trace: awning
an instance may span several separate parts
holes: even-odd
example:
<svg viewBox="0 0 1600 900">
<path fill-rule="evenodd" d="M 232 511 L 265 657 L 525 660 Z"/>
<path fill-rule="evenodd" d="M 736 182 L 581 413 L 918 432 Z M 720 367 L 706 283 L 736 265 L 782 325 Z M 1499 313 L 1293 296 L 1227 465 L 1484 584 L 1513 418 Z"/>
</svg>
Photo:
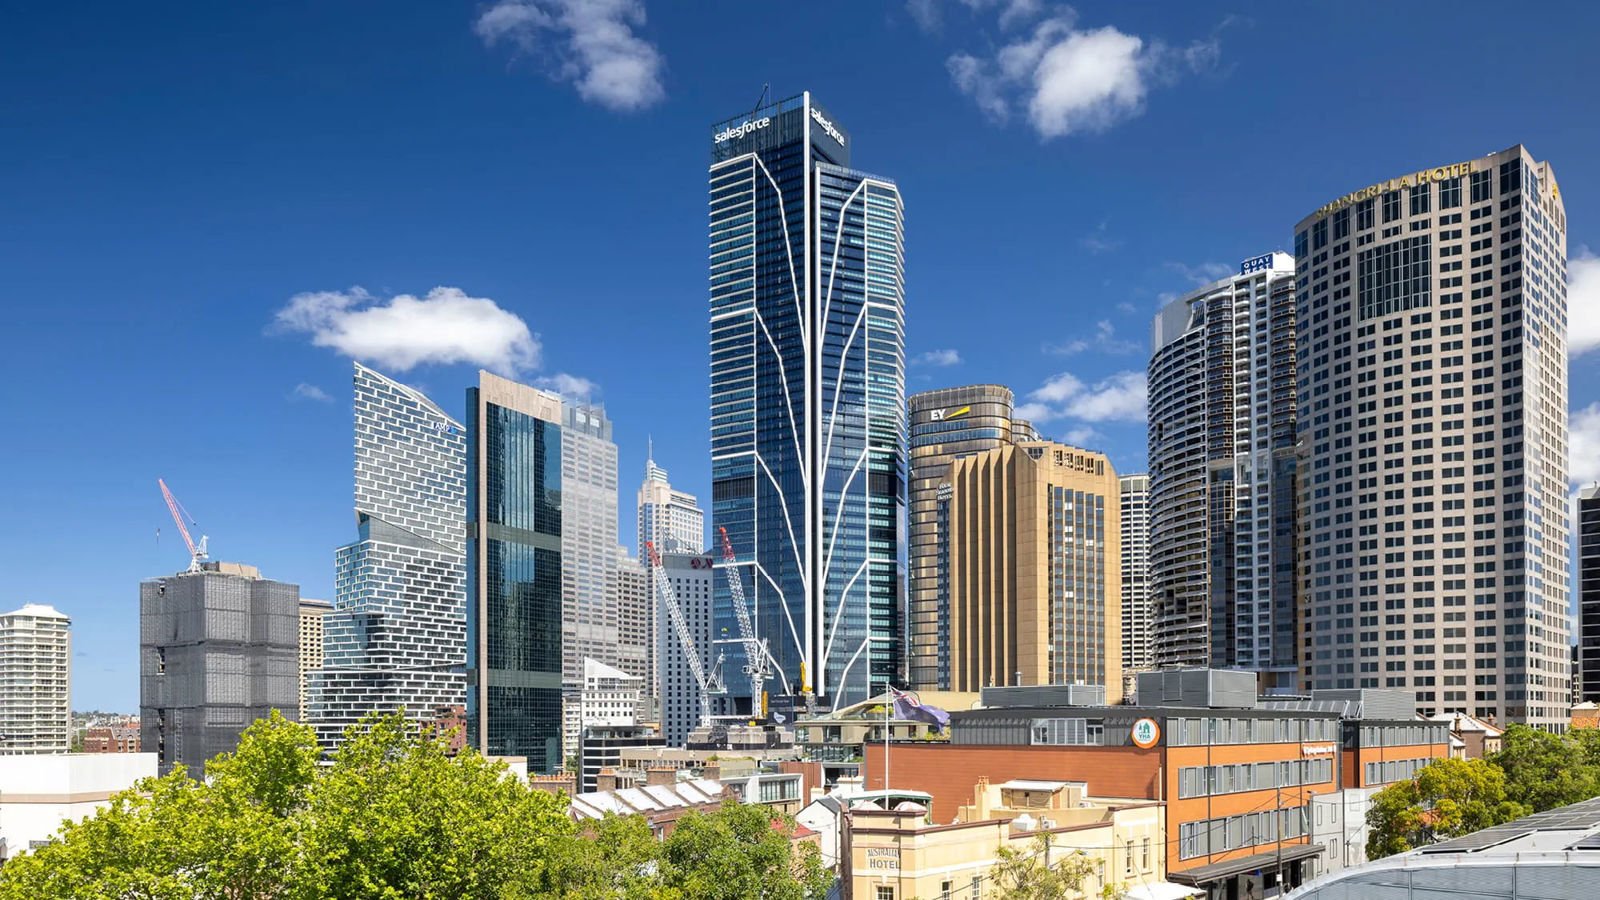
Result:
<svg viewBox="0 0 1600 900">
<path fill-rule="evenodd" d="M 1281 850 L 1257 854 L 1180 871 L 1168 871 L 1168 879 L 1179 884 L 1198 886 L 1205 885 L 1237 875 L 1258 871 L 1273 871 L 1280 861 L 1285 863 L 1321 855 L 1325 847 L 1317 844 L 1296 844 L 1283 846 Z"/>
<path fill-rule="evenodd" d="M 1139 885 L 1123 891 L 1119 896 L 1125 900 L 1183 900 L 1204 895 L 1205 891 L 1191 886 L 1186 886 L 1163 881 Z"/>
</svg>

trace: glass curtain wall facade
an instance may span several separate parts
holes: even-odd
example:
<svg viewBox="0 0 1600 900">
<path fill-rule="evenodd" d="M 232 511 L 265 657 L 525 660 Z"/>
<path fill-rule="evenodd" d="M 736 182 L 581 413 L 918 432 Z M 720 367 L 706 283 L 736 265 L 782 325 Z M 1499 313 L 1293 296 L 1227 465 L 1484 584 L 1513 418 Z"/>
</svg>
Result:
<svg viewBox="0 0 1600 900">
<path fill-rule="evenodd" d="M 854 703 L 896 677 L 902 630 L 905 482 L 903 218 L 900 194 L 892 181 L 848 169 L 850 136 L 806 93 L 713 126 L 710 180 L 711 429 L 714 527 L 727 528 L 758 636 L 765 640 L 773 674 L 766 690 L 790 697 L 810 693 L 831 707 Z M 728 588 L 720 585 L 717 606 L 718 633 L 737 634 Z M 733 701 L 739 710 L 759 710 L 762 698 L 740 698 L 735 685 Z M 744 664 L 740 647 L 730 646 L 729 672 Z"/>
<path fill-rule="evenodd" d="M 1286 253 L 1271 253 L 1245 261 L 1236 273 L 1169 303 L 1156 317 L 1150 366 L 1150 566 L 1156 606 L 1156 665 L 1243 668 L 1261 673 L 1264 690 L 1294 690 L 1298 682 L 1295 481 L 1296 398 L 1293 381 L 1297 335 L 1293 261 Z"/>
<path fill-rule="evenodd" d="M 467 501 L 467 728 L 469 744 L 487 754 L 526 757 L 531 771 L 554 772 L 562 767 L 563 477 L 560 397 L 482 372 L 479 387 L 467 389 L 468 430 Z"/>
<path fill-rule="evenodd" d="M 948 593 L 941 591 L 940 564 L 941 520 L 939 510 L 940 487 L 949 484 L 950 464 L 957 459 L 1011 443 L 1013 432 L 1013 391 L 1001 385 L 974 385 L 921 392 L 908 397 L 909 438 L 908 547 L 909 589 L 906 622 L 906 678 L 913 688 L 949 690 Z"/>
<path fill-rule="evenodd" d="M 1301 663 L 1306 688 L 1403 687 L 1414 691 L 1422 713 L 1463 712 L 1482 719 L 1564 731 L 1569 722 L 1571 549 L 1568 486 L 1567 222 L 1553 170 L 1519 145 L 1488 156 L 1407 173 L 1336 198 L 1295 226 L 1299 351 L 1301 592 L 1305 621 Z"/>
<path fill-rule="evenodd" d="M 464 428 L 421 393 L 358 363 L 354 374 L 355 497 L 359 540 L 336 550 L 335 609 L 324 618 L 324 665 L 307 679 L 307 715 L 324 747 L 335 747 L 346 728 L 368 712 L 405 710 L 414 718 L 430 717 L 440 707 L 462 706 L 465 701 L 465 596 L 466 440 Z"/>
</svg>

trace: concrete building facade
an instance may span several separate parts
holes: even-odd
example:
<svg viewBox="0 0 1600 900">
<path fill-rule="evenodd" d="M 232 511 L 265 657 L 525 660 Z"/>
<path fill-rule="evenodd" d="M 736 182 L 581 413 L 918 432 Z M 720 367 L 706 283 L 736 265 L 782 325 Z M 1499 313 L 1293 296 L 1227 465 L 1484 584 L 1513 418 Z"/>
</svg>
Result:
<svg viewBox="0 0 1600 900">
<path fill-rule="evenodd" d="M 647 678 L 647 694 L 657 698 L 661 696 L 661 668 L 654 637 L 658 624 L 658 617 L 666 613 L 657 608 L 654 574 L 643 561 L 647 559 L 647 544 L 661 553 L 702 553 L 706 550 L 705 515 L 695 496 L 672 488 L 667 470 L 654 463 L 652 443 L 648 455 L 645 477 L 637 494 L 637 535 L 638 561 L 633 563 L 644 578 L 643 590 L 644 616 L 642 623 L 647 651 L 645 669 L 639 673 Z M 627 589 L 637 593 L 638 588 L 630 574 L 623 577 L 630 582 Z M 628 631 L 628 641 L 632 640 L 634 622 L 623 624 Z"/>
<path fill-rule="evenodd" d="M 940 492 L 948 483 L 952 461 L 1013 442 L 1013 391 L 1001 385 L 986 384 L 930 390 L 908 397 L 909 441 L 909 473 L 907 543 L 909 583 L 906 620 L 906 677 L 913 687 L 924 690 L 949 688 L 948 644 L 949 599 L 947 574 L 942 567 L 942 522 Z"/>
<path fill-rule="evenodd" d="M 299 587 L 261 577 L 257 567 L 227 562 L 205 562 L 201 570 L 143 581 L 140 586 L 140 722 L 142 750 L 155 754 L 162 776 L 182 765 L 196 779 L 202 775 L 205 762 L 220 753 L 234 751 L 242 732 L 252 723 L 276 710 L 291 719 L 299 718 L 298 651 Z"/>
<path fill-rule="evenodd" d="M 30 754 L 0 757 L 0 860 L 8 860 L 48 843 L 66 822 L 79 822 L 107 806 L 112 795 L 131 788 L 140 780 L 157 776 L 157 761 L 154 752 Z"/>
<path fill-rule="evenodd" d="M 1124 679 L 1135 673 L 1149 670 L 1155 667 L 1155 611 L 1150 576 L 1150 513 L 1149 496 L 1150 479 L 1146 473 L 1119 477 L 1121 520 L 1121 577 L 1122 664 Z"/>
<path fill-rule="evenodd" d="M 1108 702 L 1117 703 L 1123 695 L 1120 488 L 1113 466 L 1104 455 L 1046 441 L 999 447 L 952 463 L 947 536 L 951 603 L 949 666 L 953 691 L 975 691 L 990 685 L 1079 683 L 1105 686 Z"/>
<path fill-rule="evenodd" d="M 71 743 L 70 671 L 71 666 L 70 619 L 52 607 L 39 604 L 28 604 L 0 616 L 0 754 L 68 753 Z"/>
<path fill-rule="evenodd" d="M 1551 167 L 1519 145 L 1491 155 L 1404 174 L 1336 198 L 1302 220 L 1295 229 L 1298 348 L 1300 595 L 1303 623 L 1301 677 L 1309 688 L 1403 687 L 1414 689 L 1424 713 L 1464 712 L 1479 718 L 1563 730 L 1568 722 L 1570 667 L 1570 531 L 1567 490 L 1567 229 L 1562 197 Z"/>
<path fill-rule="evenodd" d="M 1163 667 L 1192 666 L 1239 667 L 1263 673 L 1265 690 L 1292 690 L 1297 684 L 1298 662 L 1295 567 L 1295 443 L 1296 399 L 1293 381 L 1296 341 L 1294 260 L 1285 253 L 1271 253 L 1244 261 L 1237 272 L 1166 304 L 1155 319 L 1149 368 L 1150 560 L 1156 607 L 1156 664 Z"/>
<path fill-rule="evenodd" d="M 298 633 L 298 683 L 299 708 L 303 721 L 306 714 L 306 686 L 309 673 L 322 667 L 324 656 L 324 627 L 323 616 L 334 608 L 329 601 L 302 597 L 299 602 Z"/>
<path fill-rule="evenodd" d="M 699 689 L 678 636 L 665 609 L 657 609 L 655 643 L 657 658 L 660 662 L 660 713 L 662 734 L 668 747 L 683 747 L 690 732 L 699 724 L 700 708 Z M 674 590 L 685 623 L 703 666 L 710 668 L 719 649 L 713 642 L 715 635 L 712 606 L 716 583 L 714 557 L 709 554 L 661 554 L 661 570 Z"/>
<path fill-rule="evenodd" d="M 1577 500 L 1576 536 L 1578 561 L 1580 635 L 1577 645 L 1580 688 L 1579 702 L 1600 702 L 1600 484 L 1581 490 Z"/>
</svg>

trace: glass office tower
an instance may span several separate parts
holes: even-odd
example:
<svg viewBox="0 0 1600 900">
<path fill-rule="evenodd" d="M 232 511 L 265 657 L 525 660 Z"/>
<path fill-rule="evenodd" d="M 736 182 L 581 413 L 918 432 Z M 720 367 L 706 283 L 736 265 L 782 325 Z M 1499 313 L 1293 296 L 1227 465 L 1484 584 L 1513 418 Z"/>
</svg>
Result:
<svg viewBox="0 0 1600 900">
<path fill-rule="evenodd" d="M 359 539 L 336 550 L 335 609 L 324 618 L 324 666 L 307 680 L 307 716 L 324 747 L 336 746 L 345 729 L 370 711 L 404 710 L 414 718 L 430 718 L 442 707 L 459 707 L 464 701 L 465 510 L 465 435 L 462 427 L 423 394 L 358 363 L 354 375 L 355 504 Z"/>
<path fill-rule="evenodd" d="M 787 698 L 810 694 L 832 707 L 858 701 L 895 677 L 900 648 L 904 558 L 905 469 L 903 220 L 900 193 L 892 181 L 849 169 L 849 134 L 806 93 L 721 122 L 711 128 L 710 222 L 711 423 L 714 526 L 728 529 L 753 618 L 774 672 L 766 691 Z M 717 631 L 731 636 L 737 633 L 726 583 L 718 584 Z M 761 699 L 733 697 L 737 709 L 760 708 Z M 728 662 L 743 664 L 742 651 L 731 645 Z"/>
<path fill-rule="evenodd" d="M 526 757 L 531 771 L 555 772 L 562 766 L 563 556 L 562 402 L 559 397 L 481 371 L 479 387 L 467 390 L 469 446 L 467 460 L 467 726 L 469 743 L 487 754 Z"/>
</svg>

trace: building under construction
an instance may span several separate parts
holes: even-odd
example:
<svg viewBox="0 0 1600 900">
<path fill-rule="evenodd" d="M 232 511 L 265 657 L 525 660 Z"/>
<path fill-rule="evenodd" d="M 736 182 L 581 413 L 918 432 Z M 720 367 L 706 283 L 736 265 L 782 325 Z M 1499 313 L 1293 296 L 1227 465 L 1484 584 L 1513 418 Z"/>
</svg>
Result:
<svg viewBox="0 0 1600 900">
<path fill-rule="evenodd" d="M 243 729 L 275 708 L 291 719 L 298 718 L 298 586 L 263 578 L 254 565 L 197 561 L 197 570 L 146 580 L 140 584 L 140 707 L 141 741 L 146 752 L 156 752 L 161 775 L 180 765 L 199 778 L 205 762 L 219 753 L 234 751 Z"/>
</svg>

